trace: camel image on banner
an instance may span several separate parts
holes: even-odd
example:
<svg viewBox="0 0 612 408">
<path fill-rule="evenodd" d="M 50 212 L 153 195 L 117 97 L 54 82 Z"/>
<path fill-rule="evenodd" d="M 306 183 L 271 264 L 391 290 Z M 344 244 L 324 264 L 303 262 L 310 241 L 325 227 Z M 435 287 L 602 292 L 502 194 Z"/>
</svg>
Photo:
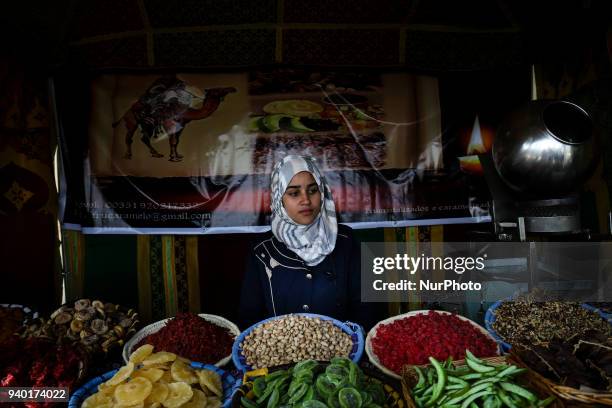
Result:
<svg viewBox="0 0 612 408">
<path fill-rule="evenodd" d="M 123 121 L 127 132 L 125 138 L 126 148 L 125 159 L 132 159 L 132 143 L 135 132 L 140 128 L 141 140 L 149 149 L 152 158 L 165 157 L 153 147 L 151 142 L 167 136 L 169 141 L 170 151 L 169 162 L 180 162 L 184 157 L 177 151 L 181 134 L 188 123 L 192 121 L 204 119 L 212 115 L 218 108 L 226 95 L 237 91 L 234 87 L 214 88 L 206 89 L 204 99 L 190 91 L 187 83 L 173 75 L 161 77 L 154 81 L 140 98 L 125 112 L 121 118 L 112 124 L 113 129 Z M 200 108 L 191 108 L 193 101 L 198 98 L 203 100 Z"/>
</svg>

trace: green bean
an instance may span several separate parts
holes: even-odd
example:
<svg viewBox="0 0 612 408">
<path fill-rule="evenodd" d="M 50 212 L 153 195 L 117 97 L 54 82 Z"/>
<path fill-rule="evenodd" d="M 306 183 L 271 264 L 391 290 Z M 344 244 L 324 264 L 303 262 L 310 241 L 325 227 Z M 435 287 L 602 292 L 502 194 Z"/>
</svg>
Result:
<svg viewBox="0 0 612 408">
<path fill-rule="evenodd" d="M 511 383 L 505 382 L 501 382 L 500 385 L 505 391 L 510 392 L 528 400 L 535 403 L 538 399 L 533 393 L 517 385 Z"/>
<path fill-rule="evenodd" d="M 446 384 L 446 374 L 441 364 L 433 357 L 429 357 L 429 360 L 435 369 L 437 376 L 437 382 L 434 390 L 431 397 L 426 403 L 426 407 L 434 404 L 439 398 Z"/>
<path fill-rule="evenodd" d="M 466 408 L 472 404 L 475 400 L 484 396 L 491 395 L 493 394 L 493 391 L 489 390 L 484 390 L 469 396 L 466 400 L 462 403 L 461 408 Z"/>
</svg>

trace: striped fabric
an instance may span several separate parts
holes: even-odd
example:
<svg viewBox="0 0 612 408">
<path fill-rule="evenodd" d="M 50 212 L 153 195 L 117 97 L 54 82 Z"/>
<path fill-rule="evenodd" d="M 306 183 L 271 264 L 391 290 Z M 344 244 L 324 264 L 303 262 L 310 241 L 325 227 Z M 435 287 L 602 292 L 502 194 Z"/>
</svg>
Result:
<svg viewBox="0 0 612 408">
<path fill-rule="evenodd" d="M 194 313 L 200 312 L 200 289 L 199 272 L 197 256 L 197 237 L 188 236 L 152 235 L 138 236 L 138 275 L 139 309 L 143 322 L 147 323 L 174 316 L 179 312 L 190 311 Z"/>
<path fill-rule="evenodd" d="M 329 186 L 317 166 L 314 158 L 305 156 L 288 155 L 275 165 L 271 180 L 271 187 L 272 231 L 275 237 L 295 253 L 310 266 L 318 265 L 334 249 L 337 235 L 337 221 L 335 207 Z M 322 194 L 322 203 L 321 212 L 314 222 L 308 225 L 301 225 L 292 220 L 287 214 L 282 202 L 282 197 L 293 176 L 303 171 L 307 171 L 312 174 Z"/>
</svg>

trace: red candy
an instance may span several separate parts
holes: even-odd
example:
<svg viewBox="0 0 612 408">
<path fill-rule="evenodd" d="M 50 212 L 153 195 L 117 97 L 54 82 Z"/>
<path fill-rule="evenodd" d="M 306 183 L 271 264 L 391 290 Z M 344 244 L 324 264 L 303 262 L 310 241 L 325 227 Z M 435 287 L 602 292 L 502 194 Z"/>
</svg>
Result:
<svg viewBox="0 0 612 408">
<path fill-rule="evenodd" d="M 172 319 L 159 331 L 144 338 L 136 347 L 145 344 L 153 345 L 155 351 L 164 351 L 173 353 L 196 362 L 213 364 L 230 354 L 234 339 L 229 330 L 211 323 L 192 313 L 180 313 Z"/>
<path fill-rule="evenodd" d="M 456 360 L 465 358 L 465 350 L 469 349 L 473 354 L 479 357 L 489 357 L 497 354 L 497 344 L 489 338 L 469 322 L 460 319 L 455 315 L 450 315 L 433 312 L 413 316 L 397 320 L 389 324 L 385 324 L 378 327 L 376 335 L 372 340 L 373 351 L 384 366 L 395 372 L 399 373 L 403 365 L 418 365 L 429 364 L 428 357 L 432 356 L 438 360 L 446 360 L 449 356 Z"/>
</svg>

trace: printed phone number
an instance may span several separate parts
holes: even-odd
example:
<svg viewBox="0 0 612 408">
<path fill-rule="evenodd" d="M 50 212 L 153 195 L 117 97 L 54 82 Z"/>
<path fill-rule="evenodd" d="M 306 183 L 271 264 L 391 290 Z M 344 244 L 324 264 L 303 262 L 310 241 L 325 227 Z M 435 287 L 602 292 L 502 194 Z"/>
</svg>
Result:
<svg viewBox="0 0 612 408">
<path fill-rule="evenodd" d="M 45 402 L 49 401 L 60 402 L 66 402 L 69 400 L 68 395 L 68 387 L 0 387 L 0 402 Z"/>
<path fill-rule="evenodd" d="M 189 209 L 202 203 L 174 202 L 162 202 L 158 203 L 148 202 L 105 202 L 101 203 L 95 202 L 83 202 L 79 203 L 79 207 L 85 209 L 141 209 L 139 210 L 148 209 Z"/>
</svg>

